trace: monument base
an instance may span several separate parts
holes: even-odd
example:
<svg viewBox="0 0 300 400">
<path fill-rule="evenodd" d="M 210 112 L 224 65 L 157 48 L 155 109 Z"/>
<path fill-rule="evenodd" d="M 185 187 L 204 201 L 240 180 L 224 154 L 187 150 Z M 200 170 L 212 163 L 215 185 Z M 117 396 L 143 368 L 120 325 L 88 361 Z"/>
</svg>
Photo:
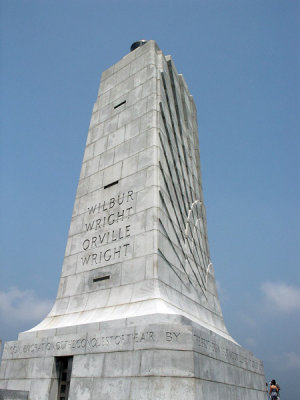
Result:
<svg viewBox="0 0 300 400">
<path fill-rule="evenodd" d="M 69 400 L 170 400 L 218 400 L 262 400 L 266 399 L 264 372 L 262 362 L 254 357 L 251 353 L 235 343 L 181 316 L 158 314 L 153 315 L 87 325 L 73 326 L 44 331 L 21 333 L 18 341 L 9 342 L 5 344 L 0 374 L 0 388 L 29 391 L 29 400 L 53 400 L 64 398 L 57 395 L 62 388 L 58 366 L 61 360 L 70 360 Z"/>
</svg>

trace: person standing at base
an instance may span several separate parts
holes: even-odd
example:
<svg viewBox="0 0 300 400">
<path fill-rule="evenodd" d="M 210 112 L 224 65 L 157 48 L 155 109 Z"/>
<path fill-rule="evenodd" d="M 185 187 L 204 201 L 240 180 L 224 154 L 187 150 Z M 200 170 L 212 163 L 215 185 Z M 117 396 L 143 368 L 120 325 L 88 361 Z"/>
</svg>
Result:
<svg viewBox="0 0 300 400">
<path fill-rule="evenodd" d="M 278 398 L 278 389 L 276 383 L 277 382 L 273 379 L 271 382 L 270 386 L 269 393 L 271 400 L 277 400 Z"/>
</svg>

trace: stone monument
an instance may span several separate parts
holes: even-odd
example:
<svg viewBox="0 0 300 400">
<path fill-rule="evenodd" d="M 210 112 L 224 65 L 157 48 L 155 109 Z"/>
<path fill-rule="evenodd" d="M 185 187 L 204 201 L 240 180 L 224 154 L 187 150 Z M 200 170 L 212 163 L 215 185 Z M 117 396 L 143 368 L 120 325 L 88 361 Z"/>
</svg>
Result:
<svg viewBox="0 0 300 400">
<path fill-rule="evenodd" d="M 158 400 L 162 399 L 209 400 L 265 400 L 265 381 L 262 362 L 235 342 L 226 329 L 219 302 L 208 244 L 205 210 L 202 191 L 196 109 L 183 76 L 178 74 L 170 56 L 165 56 L 154 41 L 140 41 L 133 44 L 132 51 L 102 74 L 100 88 L 91 119 L 56 301 L 49 315 L 33 329 L 19 334 L 18 341 L 5 343 L 0 375 L 0 388 L 27 391 L 29 400 Z"/>
</svg>

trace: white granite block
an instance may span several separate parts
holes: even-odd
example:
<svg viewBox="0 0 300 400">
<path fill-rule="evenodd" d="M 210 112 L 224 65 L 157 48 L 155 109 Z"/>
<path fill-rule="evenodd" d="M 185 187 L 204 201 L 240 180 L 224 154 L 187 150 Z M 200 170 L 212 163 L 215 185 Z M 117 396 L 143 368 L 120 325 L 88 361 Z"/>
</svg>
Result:
<svg viewBox="0 0 300 400">
<path fill-rule="evenodd" d="M 156 111 L 151 111 L 149 112 L 148 112 L 141 117 L 140 124 L 140 132 L 145 131 L 156 127 L 157 113 Z"/>
<path fill-rule="evenodd" d="M 77 261 L 77 256 L 75 255 L 71 256 L 69 256 L 65 258 L 62 271 L 62 275 L 60 276 L 64 277 L 70 275 L 74 275 L 72 274 L 76 273 Z"/>
<path fill-rule="evenodd" d="M 138 162 L 139 154 L 136 154 L 136 155 L 126 158 L 123 162 L 123 177 L 130 175 L 138 171 Z M 130 146 L 130 142 L 128 141 L 126 142 L 125 142 L 127 147 Z"/>
<path fill-rule="evenodd" d="M 110 295 L 107 304 L 107 306 L 112 306 L 118 304 L 128 304 L 130 301 L 132 294 L 132 287 L 129 285 L 124 285 L 126 286 L 122 286 L 115 288 L 111 288 Z"/>
<path fill-rule="evenodd" d="M 130 380 L 125 378 L 109 379 L 111 378 L 105 378 L 101 379 L 94 379 L 93 399 L 102 400 L 126 400 L 130 398 Z"/>
<path fill-rule="evenodd" d="M 139 153 L 138 165 L 139 169 L 141 169 L 154 165 L 158 165 L 158 152 L 157 148 L 153 146 L 144 150 Z"/>
<path fill-rule="evenodd" d="M 54 377 L 54 359 L 49 357 L 50 358 L 33 358 L 28 360 L 28 375 L 27 373 L 28 378 L 50 378 Z"/>
<path fill-rule="evenodd" d="M 142 98 L 146 96 L 142 96 L 143 90 L 144 85 L 141 85 L 137 87 L 136 88 L 129 92 L 128 97 L 128 103 L 130 106 L 136 103 L 137 102 L 141 101 Z M 145 94 L 148 95 L 148 94 L 149 93 Z"/>
<path fill-rule="evenodd" d="M 155 237 L 152 230 L 144 233 L 140 234 L 135 237 L 134 246 L 134 255 L 135 257 L 139 257 L 147 255 L 153 253 L 155 250 Z"/>
<path fill-rule="evenodd" d="M 141 364 L 140 357 L 140 352 L 136 351 L 137 352 L 124 352 L 106 353 L 104 363 L 103 373 L 105 377 L 117 377 L 136 376 L 139 374 L 140 362 Z"/>
<path fill-rule="evenodd" d="M 88 177 L 93 174 L 97 172 L 99 164 L 100 156 L 98 156 L 86 162 L 86 167 L 85 176 Z M 79 182 L 82 184 L 84 184 L 83 180 Z"/>
<path fill-rule="evenodd" d="M 115 115 L 104 122 L 103 134 L 106 135 L 111 133 L 115 131 L 118 127 L 118 121 L 119 115 L 117 114 Z"/>
<path fill-rule="evenodd" d="M 136 118 L 140 117 L 148 111 L 147 109 L 148 99 L 149 98 L 144 98 L 134 104 L 132 110 L 132 115 Z M 128 120 L 126 123 L 127 123 L 130 121 Z"/>
<path fill-rule="evenodd" d="M 127 192 L 125 191 L 129 189 L 127 188 L 134 188 L 136 193 L 145 188 L 146 179 L 147 175 L 147 170 L 145 169 L 134 174 L 132 174 L 128 176 L 126 172 L 126 170 L 122 169 L 122 180 L 120 182 L 120 192 Z M 126 178 L 126 180 L 124 179 L 123 178 Z"/>
<path fill-rule="evenodd" d="M 103 153 L 107 148 L 108 135 L 104 137 L 100 138 L 95 142 L 94 147 L 94 156 L 96 156 Z"/>
<path fill-rule="evenodd" d="M 4 359 L 2 359 L 2 361 L 0 365 L 0 388 L 5 388 L 1 386 L 1 382 L 3 381 L 5 377 L 5 373 L 7 364 L 9 361 Z"/>
<path fill-rule="evenodd" d="M 57 298 L 57 299 L 52 309 L 49 314 L 49 316 L 58 315 L 62 315 L 66 313 L 68 306 L 69 302 L 69 298 L 63 297 L 65 298 Z"/>
<path fill-rule="evenodd" d="M 145 56 L 140 56 L 135 59 L 135 60 L 131 62 L 130 67 L 130 75 L 131 75 L 135 76 L 138 71 L 144 68 L 145 62 Z"/>
<path fill-rule="evenodd" d="M 119 85 L 115 85 L 110 94 L 110 101 L 114 103 L 121 97 L 123 97 L 125 101 L 127 98 L 128 93 L 133 89 L 134 79 L 134 77 L 132 76 L 118 84 Z"/>
<path fill-rule="evenodd" d="M 93 380 L 92 378 L 80 378 L 74 377 L 71 381 L 69 394 L 69 398 L 73 400 L 92 400 Z"/>
<path fill-rule="evenodd" d="M 92 115 L 89 127 L 89 129 L 95 128 L 94 127 L 99 124 L 99 111 L 95 111 L 97 112 L 93 112 Z"/>
<path fill-rule="evenodd" d="M 128 105 L 119 115 L 118 123 L 117 127 L 120 128 L 126 126 L 126 124 L 130 123 L 130 120 L 131 122 L 133 118 L 136 118 L 133 107 Z"/>
<path fill-rule="evenodd" d="M 133 290 L 132 299 L 132 301 L 136 302 L 140 302 L 146 300 L 150 297 L 155 297 L 159 296 L 158 289 L 157 291 L 158 286 L 156 284 L 154 280 L 146 280 L 135 283 Z"/>
<path fill-rule="evenodd" d="M 157 166 L 156 165 L 152 165 L 154 166 L 147 167 L 146 184 L 146 186 L 151 186 L 155 185 L 155 186 L 159 184 L 159 170 Z"/>
<path fill-rule="evenodd" d="M 83 294 L 85 295 L 79 294 L 81 295 L 78 295 L 70 297 L 69 305 L 68 306 L 67 313 L 72 313 L 84 311 L 87 303 L 88 298 L 88 294 Z"/>
<path fill-rule="evenodd" d="M 6 389 L 10 390 L 14 390 L 29 391 L 30 389 L 31 382 L 30 379 L 9 379 L 7 380 Z M 10 400 L 9 398 L 8 400 Z"/>
<path fill-rule="evenodd" d="M 146 67 L 139 71 L 134 75 L 134 87 L 136 87 L 142 84 L 149 79 L 158 77 L 157 76 L 157 69 L 155 65 L 147 65 Z"/>
<path fill-rule="evenodd" d="M 120 179 L 121 178 L 122 170 L 122 162 L 119 162 L 105 169 L 104 170 L 103 184 L 104 186 Z"/>
<path fill-rule="evenodd" d="M 145 210 L 152 207 L 158 207 L 159 205 L 159 201 L 158 188 L 155 186 L 151 186 L 149 187 L 148 187 L 143 190 L 139 191 L 137 198 L 137 203 L 136 210 L 137 212 Z"/>
<path fill-rule="evenodd" d="M 135 154 L 144 150 L 147 148 L 147 132 L 143 132 L 145 133 L 140 133 L 140 134 L 130 139 L 131 144 L 130 151 L 131 155 Z"/>
<path fill-rule="evenodd" d="M 144 97 L 148 96 L 153 93 L 156 97 L 157 95 L 157 79 L 156 77 L 152 77 L 144 82 L 142 86 L 142 97 Z M 141 87 L 140 85 L 137 89 Z M 158 101 L 157 102 L 158 104 Z"/>
<path fill-rule="evenodd" d="M 130 65 L 126 65 L 121 69 L 117 71 L 115 71 L 116 83 L 117 84 L 118 84 L 128 78 L 130 74 Z"/>
<path fill-rule="evenodd" d="M 158 102 L 157 99 L 157 95 L 154 93 L 147 97 L 147 102 L 146 111 L 149 112 L 150 112 L 154 110 L 158 112 L 160 111 L 160 107 Z"/>
<path fill-rule="evenodd" d="M 113 74 L 102 80 L 101 80 L 99 92 L 99 94 L 102 93 L 104 93 L 111 89 L 115 86 L 115 75 Z"/>
<path fill-rule="evenodd" d="M 87 140 L 87 144 L 91 143 L 97 140 L 103 136 L 104 124 L 100 124 L 94 127 L 89 129 L 88 137 Z"/>
<path fill-rule="evenodd" d="M 99 171 L 90 176 L 89 181 L 89 191 L 94 191 L 101 188 L 103 185 L 103 171 Z M 100 160 L 99 165 L 101 162 Z"/>
<path fill-rule="evenodd" d="M 92 158 L 93 157 L 94 149 L 94 143 L 89 144 L 91 145 L 87 145 L 85 151 L 83 161 L 86 161 Z"/>
<path fill-rule="evenodd" d="M 150 279 L 157 278 L 157 271 L 158 261 L 157 256 L 155 253 L 154 255 L 150 255 L 146 257 L 146 271 L 145 278 L 146 280 Z"/>
<path fill-rule="evenodd" d="M 113 147 L 115 147 L 124 141 L 125 135 L 125 127 L 123 127 L 119 129 L 110 134 L 108 137 L 107 149 L 109 149 Z"/>
<path fill-rule="evenodd" d="M 107 105 L 110 101 L 110 91 L 105 92 L 107 93 L 102 94 L 98 97 L 96 102 L 95 105 L 95 111 L 97 111 L 101 108 Z"/>
<path fill-rule="evenodd" d="M 84 274 L 75 274 L 77 275 L 73 275 L 65 277 L 64 285 L 63 290 L 63 296 L 66 297 L 72 296 L 83 291 L 85 284 L 85 279 L 83 275 Z"/>
<path fill-rule="evenodd" d="M 114 148 L 108 150 L 100 155 L 99 166 L 99 170 L 103 170 L 103 169 L 113 165 L 114 161 Z"/>
<path fill-rule="evenodd" d="M 72 241 L 72 237 L 69 237 L 67 240 L 66 248 L 65 253 L 65 257 L 69 256 L 71 251 Z"/>
<path fill-rule="evenodd" d="M 81 232 L 82 228 L 82 216 L 76 216 L 72 218 L 69 231 L 69 236 L 72 236 Z"/>
<path fill-rule="evenodd" d="M 123 262 L 122 267 L 122 275 L 121 284 L 124 285 L 131 283 L 133 283 L 144 280 L 145 278 L 145 272 L 146 262 L 145 258 L 141 257 L 143 258 L 135 258 L 135 259 Z"/>
<path fill-rule="evenodd" d="M 188 376 L 192 377 L 194 374 L 194 366 L 193 353 L 188 351 L 183 352 L 181 351 L 163 350 L 145 351 L 145 349 L 142 353 L 141 368 L 141 375 L 162 376 L 165 374 L 168 376 Z"/>
<path fill-rule="evenodd" d="M 16 360 L 8 360 L 6 365 L 5 374 L 5 378 L 8 379 L 17 377 L 20 379 L 24 379 L 27 377 L 28 369 L 28 360 L 22 359 Z"/>
<path fill-rule="evenodd" d="M 110 293 L 110 289 L 101 290 L 101 292 L 97 291 L 88 294 L 88 299 L 86 307 L 87 310 L 90 310 L 98 308 L 105 307 L 107 304 Z"/>
<path fill-rule="evenodd" d="M 102 72 L 101 79 L 103 81 L 105 80 L 114 74 L 114 71 L 115 65 L 114 65 L 110 67 L 109 68 Z"/>
<path fill-rule="evenodd" d="M 126 126 L 125 136 L 125 140 L 127 140 L 133 137 L 134 137 L 140 133 L 140 129 L 139 125 L 140 123 L 140 119 L 138 118 L 139 119 L 134 119 L 134 120 L 129 122 Z"/>
<path fill-rule="evenodd" d="M 79 355 L 74 358 L 72 371 L 73 377 L 77 378 L 90 377 L 88 378 L 102 376 L 103 372 L 104 354 L 98 354 Z"/>
<path fill-rule="evenodd" d="M 81 179 L 78 184 L 76 196 L 79 197 L 81 197 L 87 194 L 89 189 L 89 177 L 86 178 L 82 179 Z M 86 170 L 86 175 L 90 174 L 89 173 L 87 169 Z"/>
<path fill-rule="evenodd" d="M 80 173 L 79 181 L 80 180 L 85 178 L 86 168 L 86 162 L 83 162 Z M 73 212 L 74 214 L 74 211 Z"/>
</svg>

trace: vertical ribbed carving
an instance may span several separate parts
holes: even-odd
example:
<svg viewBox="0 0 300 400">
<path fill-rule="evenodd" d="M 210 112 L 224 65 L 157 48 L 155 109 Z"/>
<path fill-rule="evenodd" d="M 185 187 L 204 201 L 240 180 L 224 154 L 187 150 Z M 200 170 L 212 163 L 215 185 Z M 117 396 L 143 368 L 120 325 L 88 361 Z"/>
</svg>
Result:
<svg viewBox="0 0 300 400">
<path fill-rule="evenodd" d="M 160 200 L 168 222 L 166 227 L 164 222 L 160 219 L 159 221 L 162 233 L 168 240 L 177 261 L 175 266 L 170 260 L 170 254 L 166 254 L 159 248 L 159 253 L 176 274 L 185 286 L 187 282 L 196 288 L 200 288 L 206 299 L 207 277 L 211 264 L 207 240 L 205 212 L 200 184 L 201 180 L 200 171 L 198 167 L 195 149 L 194 136 L 193 128 L 196 122 L 189 120 L 193 118 L 191 112 L 187 112 L 183 84 L 176 84 L 171 59 L 167 64 L 169 70 L 161 73 L 162 88 L 164 101 L 160 102 L 160 111 L 162 119 L 162 129 L 159 133 L 161 152 L 161 159 L 159 164 L 164 190 L 160 190 Z M 186 276 L 187 281 L 182 278 L 182 273 Z"/>
</svg>

